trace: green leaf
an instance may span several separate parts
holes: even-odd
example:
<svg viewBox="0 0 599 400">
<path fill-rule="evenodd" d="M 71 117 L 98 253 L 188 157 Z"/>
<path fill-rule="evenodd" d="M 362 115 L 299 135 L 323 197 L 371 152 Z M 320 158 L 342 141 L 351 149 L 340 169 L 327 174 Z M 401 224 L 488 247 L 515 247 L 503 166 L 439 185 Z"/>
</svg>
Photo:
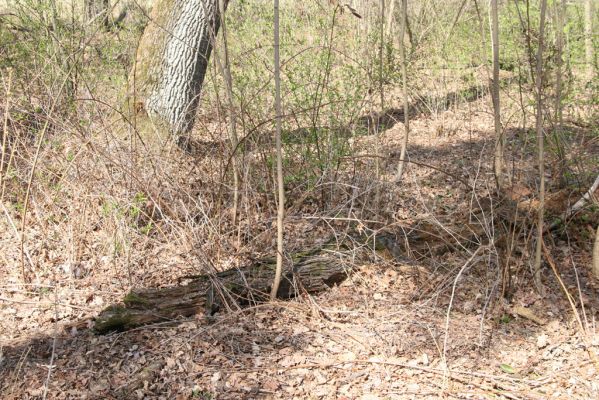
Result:
<svg viewBox="0 0 599 400">
<path fill-rule="evenodd" d="M 510 374 L 514 374 L 516 371 L 515 372 L 514 368 L 507 364 L 501 364 L 500 367 L 503 371 Z"/>
</svg>

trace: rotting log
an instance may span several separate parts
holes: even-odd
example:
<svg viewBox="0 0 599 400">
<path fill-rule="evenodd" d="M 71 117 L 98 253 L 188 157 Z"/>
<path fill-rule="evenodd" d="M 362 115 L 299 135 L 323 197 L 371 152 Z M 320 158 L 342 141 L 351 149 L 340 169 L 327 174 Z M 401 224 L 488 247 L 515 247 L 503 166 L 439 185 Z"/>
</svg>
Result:
<svg viewBox="0 0 599 400">
<path fill-rule="evenodd" d="M 121 303 L 107 307 L 96 317 L 93 330 L 101 334 L 113 331 L 122 331 L 143 325 L 170 321 L 198 314 L 212 315 L 220 310 L 228 310 L 268 301 L 275 272 L 276 257 L 253 260 L 249 265 L 211 274 L 189 277 L 190 282 L 184 285 L 162 288 L 143 288 L 130 290 Z M 431 252 L 438 256 L 453 248 L 453 237 L 445 238 L 442 230 L 433 225 L 428 226 L 425 220 L 405 230 L 401 241 L 395 234 L 388 232 L 378 232 L 375 236 L 353 232 L 342 237 L 332 237 L 322 244 L 301 252 L 296 252 L 287 258 L 277 295 L 278 299 L 290 299 L 302 293 L 317 294 L 343 282 L 352 271 L 356 260 L 364 260 L 375 253 L 379 256 L 402 263 L 412 261 L 405 255 Z M 475 243 L 478 236 L 471 227 L 462 225 L 459 237 L 467 238 L 466 243 Z M 405 248 L 408 241 L 410 252 Z"/>
<path fill-rule="evenodd" d="M 259 303 L 268 300 L 275 271 L 275 257 L 253 261 L 250 265 L 213 274 L 195 277 L 186 285 L 162 288 L 151 288 L 133 289 L 126 295 L 121 304 L 111 305 L 101 312 L 95 320 L 94 331 L 101 334 L 113 331 L 122 331 L 143 325 L 168 321 L 203 313 L 210 316 L 222 308 L 241 307 Z M 388 235 L 382 234 L 375 237 L 355 236 L 348 236 L 343 240 L 331 239 L 321 245 L 304 252 L 295 253 L 292 258 L 292 267 L 285 268 L 277 294 L 278 299 L 290 299 L 301 293 L 316 294 L 344 281 L 352 269 L 352 263 L 347 262 L 347 258 L 355 256 L 355 250 L 363 254 L 368 250 L 383 251 L 390 248 L 395 241 Z"/>
</svg>

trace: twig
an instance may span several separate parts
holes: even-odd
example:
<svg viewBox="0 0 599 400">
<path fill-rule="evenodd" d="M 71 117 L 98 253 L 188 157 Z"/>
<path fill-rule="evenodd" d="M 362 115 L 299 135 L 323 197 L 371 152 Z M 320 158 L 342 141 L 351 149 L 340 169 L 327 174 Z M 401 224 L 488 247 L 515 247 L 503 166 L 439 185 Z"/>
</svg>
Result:
<svg viewBox="0 0 599 400">
<path fill-rule="evenodd" d="M 43 303 L 31 301 L 25 301 L 15 300 L 3 297 L 0 297 L 0 302 L 6 302 L 18 304 L 30 305 L 34 305 L 38 308 L 43 308 L 47 307 L 58 306 L 70 308 L 77 309 L 85 311 L 89 311 L 91 312 L 97 310 L 87 307 L 74 305 L 63 303 Z"/>
<path fill-rule="evenodd" d="M 476 377 L 490 381 L 496 386 L 504 390 L 498 390 L 486 385 L 477 383 L 462 377 L 450 376 L 450 379 L 468 385 L 473 385 L 501 396 L 516 400 L 521 398 L 516 395 L 506 391 L 515 389 L 507 389 L 503 384 L 496 381 L 507 381 L 513 383 L 519 383 L 527 385 L 543 384 L 543 382 L 508 377 L 496 376 L 482 373 L 460 370 L 450 370 L 451 373 L 460 375 Z M 368 359 L 358 359 L 354 360 L 341 360 L 324 363 L 309 363 L 292 366 L 274 368 L 277 370 L 286 370 L 316 368 L 327 368 L 339 366 L 347 364 L 371 364 L 391 366 L 400 368 L 418 370 L 424 372 L 442 376 L 446 375 L 446 370 L 444 369 L 414 365 L 406 363 Z M 231 372 L 252 372 L 268 370 L 268 367 L 251 368 L 240 370 L 231 370 Z M 531 391 L 527 389 L 527 395 L 532 395 Z M 544 398 L 535 396 L 534 398 Z M 224 371 L 220 368 L 219 371 Z M 205 370 L 200 373 L 205 373 Z"/>
<path fill-rule="evenodd" d="M 50 360 L 48 367 L 48 372 L 44 386 L 43 399 L 45 400 L 47 398 L 48 390 L 49 385 L 53 367 L 54 366 L 54 362 L 56 351 L 56 346 L 58 334 L 58 319 L 59 321 L 58 312 L 58 289 L 55 285 L 54 296 L 54 334 L 52 344 L 52 350 Z"/>
<path fill-rule="evenodd" d="M 449 330 L 450 314 L 455 294 L 456 287 L 460 277 L 465 270 L 471 263 L 478 254 L 481 249 L 484 247 L 480 245 L 472 255 L 461 268 L 456 277 L 453 284 L 451 293 L 450 302 L 447 309 L 445 327 L 445 336 L 444 340 L 443 349 L 442 359 L 446 369 L 448 368 L 447 365 L 446 355 L 447 349 L 447 344 L 449 336 Z"/>
<path fill-rule="evenodd" d="M 6 94 L 6 99 L 4 115 L 4 121 L 2 139 L 2 144 L 0 162 L 0 202 L 4 201 L 3 200 L 4 190 L 3 191 L 5 177 L 3 172 L 6 152 L 7 148 L 8 126 L 8 119 L 10 107 L 10 99 L 12 79 L 12 70 L 9 70 L 8 76 L 8 80 Z M 8 167 L 7 172 L 8 174 Z"/>
<path fill-rule="evenodd" d="M 587 192 L 574 204 L 563 213 L 561 217 L 552 223 L 548 229 L 551 230 L 557 227 L 561 222 L 566 220 L 584 207 L 591 200 L 593 196 L 595 191 L 599 188 L 599 175 L 597 175 L 596 179 Z"/>
<path fill-rule="evenodd" d="M 428 164 L 421 162 L 411 160 L 407 159 L 400 159 L 399 162 L 405 162 L 420 166 L 427 167 L 442 173 L 452 178 L 461 183 L 471 190 L 475 189 L 465 180 L 456 175 L 449 172 L 445 171 L 438 167 Z M 382 155 L 370 154 L 360 154 L 362 155 L 357 155 L 341 157 L 341 159 L 347 159 L 368 158 L 388 158 Z"/>
</svg>

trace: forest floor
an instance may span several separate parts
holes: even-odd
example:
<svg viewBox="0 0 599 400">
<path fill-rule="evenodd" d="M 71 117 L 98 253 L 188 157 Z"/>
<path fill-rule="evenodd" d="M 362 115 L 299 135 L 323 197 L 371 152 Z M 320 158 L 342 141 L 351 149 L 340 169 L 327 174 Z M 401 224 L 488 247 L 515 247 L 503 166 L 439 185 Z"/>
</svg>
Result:
<svg viewBox="0 0 599 400">
<path fill-rule="evenodd" d="M 589 241 L 558 238 L 546 241 L 560 275 L 574 297 L 585 335 L 548 264 L 543 270 L 546 294 L 540 297 L 531 284 L 528 248 L 521 249 L 515 269 L 511 302 L 499 300 L 500 274 L 484 251 L 476 254 L 474 249 L 451 249 L 441 255 L 402 261 L 378 258 L 362 262 L 356 273 L 338 287 L 320 295 L 270 303 L 216 315 L 208 322 L 203 316 L 98 337 L 77 322 L 90 320 L 107 305 L 120 300 L 131 286 L 157 286 L 177 283 L 175 278 L 198 272 L 198 260 L 189 250 L 177 243 L 136 242 L 126 262 L 133 268 L 116 267 L 109 253 L 93 243 L 101 233 L 85 226 L 78 235 L 88 234 L 88 245 L 80 247 L 91 255 L 78 264 L 53 264 L 53 272 L 27 290 L 20 284 L 18 242 L 9 225 L 0 234 L 0 247 L 6 249 L 0 269 L 0 394 L 3 399 L 151 398 L 174 399 L 422 399 L 431 398 L 582 399 L 599 398 L 599 364 L 591 355 L 599 352 L 599 285 L 591 279 Z M 491 163 L 493 148 L 493 121 L 487 96 L 471 106 L 452 109 L 434 117 L 422 115 L 413 120 L 409 152 L 414 164 L 409 164 L 402 185 L 388 184 L 381 195 L 399 221 L 405 222 L 425 216 L 459 225 L 477 201 L 471 190 L 453 177 L 460 177 L 488 192 L 494 187 Z M 400 122 L 380 134 L 385 154 L 391 155 L 383 165 L 383 181 L 392 182 L 404 128 Z M 317 239 L 312 220 L 299 213 L 288 216 L 289 233 L 308 240 Z M 53 250 L 45 252 L 43 242 L 54 235 L 30 235 L 30 242 L 40 241 L 38 256 L 51 264 Z M 525 139 L 517 127 L 506 126 L 512 154 Z M 374 136 L 357 137 L 355 146 L 372 155 Z M 576 137 L 581 149 L 592 152 L 599 144 L 585 141 L 584 132 Z M 194 170 L 189 158 L 186 171 Z"/>
</svg>

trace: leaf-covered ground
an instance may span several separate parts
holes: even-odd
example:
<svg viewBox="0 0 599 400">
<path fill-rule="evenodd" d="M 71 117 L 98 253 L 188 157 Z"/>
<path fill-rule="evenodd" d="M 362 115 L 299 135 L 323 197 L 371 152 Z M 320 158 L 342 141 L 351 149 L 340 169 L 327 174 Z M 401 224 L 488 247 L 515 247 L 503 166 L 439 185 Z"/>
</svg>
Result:
<svg viewBox="0 0 599 400">
<path fill-rule="evenodd" d="M 26 249 L 37 264 L 31 285 L 20 284 L 20 238 L 7 217 L 0 231 L 0 393 L 4 399 L 64 398 L 249 399 L 410 399 L 431 398 L 587 399 L 599 397 L 599 366 L 595 357 L 599 349 L 599 288 L 589 271 L 590 221 L 576 220 L 570 234 L 550 235 L 546 245 L 574 302 L 570 305 L 548 263 L 543 270 L 546 295 L 538 295 L 530 279 L 531 244 L 525 241 L 513 252 L 511 300 L 501 300 L 501 270 L 497 265 L 495 209 L 484 204 L 494 187 L 491 163 L 493 150 L 492 123 L 488 96 L 453 107 L 436 115 L 421 113 L 413 120 L 409 152 L 411 161 L 401 184 L 393 183 L 404 125 L 394 124 L 380 134 L 384 159 L 380 200 L 387 219 L 359 222 L 368 228 L 392 230 L 401 239 L 407 228 L 425 220 L 430 228 L 418 239 L 406 239 L 409 248 L 400 260 L 374 255 L 371 261 L 360 261 L 358 272 L 343 284 L 321 295 L 220 313 L 208 320 L 203 316 L 98 337 L 88 329 L 94 316 L 104 307 L 121 299 L 130 287 L 176 285 L 179 277 L 206 271 L 208 258 L 218 270 L 236 265 L 244 258 L 273 251 L 273 214 L 256 214 L 255 220 L 242 220 L 242 245 L 235 244 L 237 235 L 226 225 L 203 230 L 202 237 L 173 220 L 188 205 L 178 201 L 176 187 L 193 199 L 193 189 L 203 194 L 219 175 L 215 153 L 221 144 L 206 136 L 197 142 L 211 148 L 192 156 L 173 148 L 134 180 L 152 199 L 134 197 L 128 210 L 109 200 L 118 196 L 115 182 L 129 178 L 122 168 L 128 144 L 118 148 L 118 140 L 92 143 L 92 149 L 79 148 L 75 138 L 43 154 L 49 160 L 61 159 L 56 154 L 77 150 L 80 162 L 62 175 L 75 202 L 64 204 L 50 197 L 36 198 L 31 209 L 39 222 L 46 206 L 57 215 L 27 229 Z M 338 213 L 318 213 L 309 196 L 300 204 L 292 203 L 287 220 L 286 246 L 297 249 L 341 228 L 369 205 L 360 196 L 338 208 Z M 374 134 L 353 138 L 354 159 L 346 167 L 347 184 L 363 189 L 372 177 Z M 507 123 L 510 157 L 518 174 L 534 170 L 534 153 L 520 151 L 530 145 L 530 135 Z M 596 160 L 597 140 L 588 138 L 584 128 L 573 127 L 572 153 L 581 160 Z M 149 222 L 141 217 L 158 207 L 155 198 L 168 199 L 170 205 L 156 225 L 168 224 L 170 232 L 144 231 Z M 535 183 L 522 179 L 517 201 L 534 209 Z M 558 212 L 577 200 L 587 181 L 554 207 Z M 207 197 L 196 204 L 199 209 L 212 207 Z M 465 236 L 463 228 L 471 225 L 475 240 Z M 201 126 L 209 131 L 216 122 L 205 120 Z M 135 227 L 120 225 L 124 220 L 137 222 Z M 102 181 L 101 172 L 112 177 Z"/>
</svg>

